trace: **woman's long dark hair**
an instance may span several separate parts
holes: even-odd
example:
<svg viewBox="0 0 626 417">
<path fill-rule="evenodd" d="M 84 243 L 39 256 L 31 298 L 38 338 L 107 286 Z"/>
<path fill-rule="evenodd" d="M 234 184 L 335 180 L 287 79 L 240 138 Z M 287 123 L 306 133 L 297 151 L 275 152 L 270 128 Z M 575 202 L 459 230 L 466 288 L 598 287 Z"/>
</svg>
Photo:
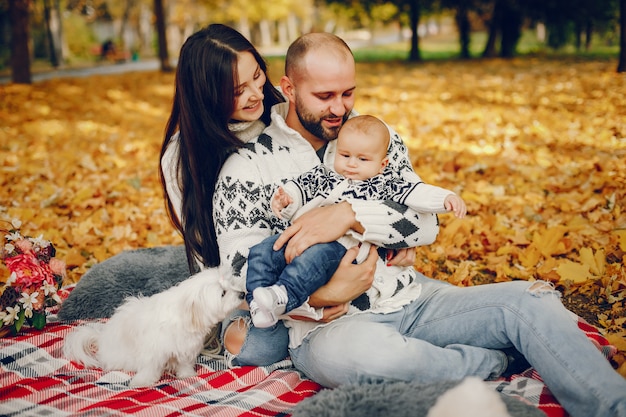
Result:
<svg viewBox="0 0 626 417">
<path fill-rule="evenodd" d="M 212 24 L 191 35 L 182 46 L 178 61 L 175 80 L 175 90 L 171 114 L 168 120 L 160 156 L 160 177 L 165 196 L 167 212 L 173 224 L 183 236 L 190 272 L 197 270 L 196 257 L 207 267 L 219 266 L 220 259 L 213 219 L 213 196 L 218 175 L 228 155 L 244 144 L 227 127 L 235 108 L 235 87 L 238 83 L 237 64 L 238 53 L 250 52 L 255 58 L 263 72 L 267 74 L 266 63 L 251 43 L 236 30 L 222 24 Z M 167 189 L 163 171 L 162 160 L 168 146 L 178 130 L 179 153 L 176 168 L 182 193 L 181 219 L 177 216 Z M 272 105 L 285 100 L 268 78 L 263 88 L 264 98 L 264 112 L 261 119 L 266 125 L 270 123 L 270 110 Z"/>
</svg>

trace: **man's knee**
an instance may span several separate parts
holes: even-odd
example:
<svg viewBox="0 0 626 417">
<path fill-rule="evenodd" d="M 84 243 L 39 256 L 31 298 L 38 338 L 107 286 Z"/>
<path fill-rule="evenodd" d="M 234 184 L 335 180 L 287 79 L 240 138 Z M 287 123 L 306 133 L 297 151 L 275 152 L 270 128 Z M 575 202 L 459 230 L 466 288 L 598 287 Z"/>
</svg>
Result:
<svg viewBox="0 0 626 417">
<path fill-rule="evenodd" d="M 526 291 L 532 295 L 539 297 L 546 295 L 554 295 L 558 298 L 561 298 L 561 293 L 555 289 L 555 287 L 553 283 L 545 281 L 535 281 L 528 287 Z"/>
</svg>

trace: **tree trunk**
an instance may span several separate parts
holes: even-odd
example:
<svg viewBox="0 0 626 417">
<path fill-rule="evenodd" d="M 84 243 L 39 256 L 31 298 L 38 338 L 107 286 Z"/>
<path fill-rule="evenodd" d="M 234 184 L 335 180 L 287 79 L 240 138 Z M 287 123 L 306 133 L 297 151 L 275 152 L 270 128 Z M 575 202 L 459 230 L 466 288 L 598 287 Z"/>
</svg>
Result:
<svg viewBox="0 0 626 417">
<path fill-rule="evenodd" d="M 29 49 L 29 16 L 30 0 L 9 0 L 9 13 L 11 24 L 11 57 L 12 79 L 14 83 L 28 84 L 32 83 L 30 54 Z"/>
<path fill-rule="evenodd" d="M 297 16 L 293 13 L 290 13 L 287 18 L 287 23 L 288 33 L 287 44 L 288 44 L 295 40 L 300 34 L 298 30 L 298 20 Z"/>
<path fill-rule="evenodd" d="M 503 58 L 510 58 L 514 56 L 516 51 L 516 47 L 521 35 L 522 16 L 518 6 L 511 2 L 503 2 L 504 9 L 502 10 L 501 19 L 501 43 L 500 56 Z"/>
<path fill-rule="evenodd" d="M 154 0 L 154 5 L 155 23 L 158 40 L 158 54 L 160 62 L 160 68 L 161 72 L 170 72 L 174 69 L 169 61 L 169 55 L 167 43 L 165 15 L 163 5 L 163 0 Z"/>
<path fill-rule="evenodd" d="M 126 0 L 126 2 L 121 20 L 119 31 L 118 39 L 119 39 L 118 43 L 119 47 L 122 52 L 126 51 L 128 49 L 128 45 L 126 43 L 126 33 L 128 29 L 131 11 L 136 7 L 136 0 Z"/>
<path fill-rule="evenodd" d="M 620 50 L 619 61 L 617 69 L 617 72 L 626 72 L 626 0 L 620 0 Z"/>
<path fill-rule="evenodd" d="M 270 27 L 270 22 L 266 19 L 261 19 L 258 24 L 259 28 L 260 36 L 260 43 L 259 41 L 260 46 L 265 47 L 271 46 L 272 42 L 272 39 Z"/>
<path fill-rule="evenodd" d="M 582 25 L 578 22 L 576 22 L 574 27 L 575 37 L 575 46 L 576 52 L 580 52 L 582 45 Z"/>
<path fill-rule="evenodd" d="M 462 59 L 466 59 L 470 58 L 470 53 L 469 49 L 470 41 L 470 22 L 468 16 L 468 12 L 467 5 L 465 1 L 461 1 L 458 6 L 456 14 L 456 22 L 459 33 L 460 51 L 460 56 Z"/>
<path fill-rule="evenodd" d="M 421 7 L 420 0 L 409 0 L 410 16 L 410 22 L 412 34 L 411 35 L 411 44 L 409 58 L 409 62 L 418 62 L 422 60 L 419 45 L 419 36 L 418 29 L 421 11 Z"/>
<path fill-rule="evenodd" d="M 592 40 L 593 28 L 593 24 L 591 20 L 587 20 L 587 21 L 585 29 L 585 50 L 588 51 L 590 50 Z"/>
<path fill-rule="evenodd" d="M 481 57 L 487 58 L 491 58 L 496 56 L 496 45 L 498 36 L 498 32 L 500 19 L 500 1 L 496 0 L 495 5 L 494 3 L 491 19 L 488 26 L 488 36 L 486 44 Z"/>
<path fill-rule="evenodd" d="M 238 28 L 239 32 L 247 39 L 250 41 L 252 40 L 252 33 L 249 20 L 248 19 L 247 15 L 246 15 L 242 13 L 242 14 L 239 19 L 239 23 Z"/>
<path fill-rule="evenodd" d="M 289 44 L 289 39 L 288 32 L 287 23 L 286 19 L 282 19 L 277 22 L 277 41 L 278 45 L 285 45 Z"/>
<path fill-rule="evenodd" d="M 147 54 L 151 52 L 151 48 L 152 40 L 153 33 L 151 24 L 152 18 L 152 12 L 147 4 L 141 3 L 140 6 L 140 12 L 138 24 L 139 39 L 138 54 Z"/>
<path fill-rule="evenodd" d="M 62 24 L 60 14 L 60 4 L 59 0 L 53 0 L 53 4 L 51 5 L 49 0 L 44 0 L 44 7 L 45 25 L 47 33 L 50 58 L 51 65 L 56 68 L 64 64 L 62 48 L 63 41 L 62 30 Z"/>
</svg>

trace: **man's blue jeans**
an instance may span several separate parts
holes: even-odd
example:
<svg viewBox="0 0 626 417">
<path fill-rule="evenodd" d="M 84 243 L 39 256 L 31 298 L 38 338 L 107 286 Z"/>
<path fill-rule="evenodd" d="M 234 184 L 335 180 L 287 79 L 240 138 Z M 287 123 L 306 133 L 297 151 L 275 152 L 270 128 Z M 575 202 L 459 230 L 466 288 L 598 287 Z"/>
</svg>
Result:
<svg viewBox="0 0 626 417">
<path fill-rule="evenodd" d="M 328 387 L 335 387 L 342 384 L 386 380 L 416 381 L 424 383 L 446 380 L 459 380 L 467 376 L 476 376 L 486 379 L 499 376 L 506 366 L 505 356 L 499 349 L 514 347 L 524 355 L 540 374 L 551 391 L 573 417 L 589 417 L 626 416 L 626 380 L 617 373 L 606 359 L 577 326 L 576 317 L 562 305 L 559 294 L 549 283 L 520 281 L 461 288 L 428 278 L 418 273 L 418 279 L 422 284 L 422 293 L 418 299 L 396 312 L 389 314 L 364 313 L 340 318 L 308 335 L 300 346 L 290 351 L 294 365 L 312 379 Z"/>
<path fill-rule="evenodd" d="M 267 238 L 251 248 L 248 256 L 246 284 L 247 290 L 246 298 L 249 304 L 252 299 L 252 291 L 259 287 L 267 287 L 275 284 L 285 286 L 288 297 L 285 313 L 303 304 L 313 292 L 323 285 L 327 283 L 336 270 L 342 258 L 346 252 L 346 248 L 338 242 L 334 242 L 315 244 L 307 249 L 288 264 L 285 259 L 285 246 L 277 251 L 273 250 L 273 245 L 281 234 L 276 234 Z"/>
</svg>

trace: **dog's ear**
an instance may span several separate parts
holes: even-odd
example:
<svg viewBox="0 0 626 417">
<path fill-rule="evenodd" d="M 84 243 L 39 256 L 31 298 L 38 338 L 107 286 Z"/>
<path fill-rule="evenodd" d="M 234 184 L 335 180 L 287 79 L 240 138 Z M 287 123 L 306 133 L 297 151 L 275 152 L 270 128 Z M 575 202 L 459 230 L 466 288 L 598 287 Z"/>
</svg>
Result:
<svg viewBox="0 0 626 417">
<path fill-rule="evenodd" d="M 202 285 L 195 294 L 190 294 L 189 301 L 187 308 L 189 313 L 190 324 L 193 330 L 206 330 L 206 328 L 218 324 L 224 317 L 221 312 L 223 308 L 223 298 L 222 300 L 223 289 L 219 282 L 207 282 Z"/>
<path fill-rule="evenodd" d="M 189 310 L 189 314 L 190 324 L 193 330 L 196 331 L 203 330 L 204 318 L 203 313 L 204 315 L 203 308 L 205 308 L 203 304 L 199 298 L 192 298 L 191 304 Z"/>
</svg>

